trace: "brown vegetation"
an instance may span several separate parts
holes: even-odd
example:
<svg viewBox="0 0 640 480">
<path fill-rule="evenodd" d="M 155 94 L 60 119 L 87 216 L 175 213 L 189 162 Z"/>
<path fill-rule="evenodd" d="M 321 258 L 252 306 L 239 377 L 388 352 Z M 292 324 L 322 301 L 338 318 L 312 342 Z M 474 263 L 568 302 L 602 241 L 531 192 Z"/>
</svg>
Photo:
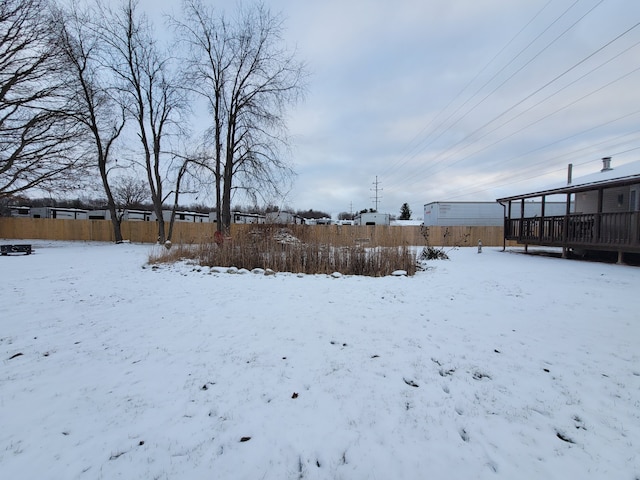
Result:
<svg viewBox="0 0 640 480">
<path fill-rule="evenodd" d="M 272 225 L 259 225 L 242 231 L 235 237 L 220 244 L 211 242 L 194 245 L 180 245 L 163 252 L 152 255 L 149 259 L 150 263 L 172 262 L 179 260 L 190 259 L 204 266 L 231 266 L 252 270 L 256 268 L 269 269 L 278 272 L 287 272 L 311 274 L 330 274 L 337 272 L 348 275 L 385 276 L 397 270 L 405 270 L 409 276 L 416 272 L 416 252 L 408 246 L 367 248 L 360 245 L 341 246 L 319 242 L 312 238 L 300 238 L 294 235 L 291 229 Z"/>
</svg>

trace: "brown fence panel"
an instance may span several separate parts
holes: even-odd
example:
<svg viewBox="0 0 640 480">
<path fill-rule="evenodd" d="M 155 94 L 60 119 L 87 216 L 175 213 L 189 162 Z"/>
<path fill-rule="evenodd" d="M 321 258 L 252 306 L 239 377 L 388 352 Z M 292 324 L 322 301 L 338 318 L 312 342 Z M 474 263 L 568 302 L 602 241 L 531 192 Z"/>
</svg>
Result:
<svg viewBox="0 0 640 480">
<path fill-rule="evenodd" d="M 399 246 L 403 245 L 418 246 L 426 245 L 439 246 L 475 246 L 480 239 L 485 246 L 503 246 L 503 227 L 491 227 L 461 226 L 451 227 L 431 226 L 426 228 L 419 226 L 405 226 L 295 225 L 272 226 L 272 228 L 287 228 L 293 235 L 302 240 L 345 246 L 358 244 L 365 246 Z M 0 217 L 0 238 L 13 239 L 42 239 L 61 240 L 114 241 L 111 222 L 106 220 L 78 220 L 40 219 Z M 216 227 L 214 223 L 174 222 L 172 240 L 173 244 L 184 244 L 208 242 L 212 241 Z M 157 222 L 139 221 L 125 221 L 121 226 L 123 238 L 135 243 L 155 243 L 157 239 Z M 231 229 L 231 237 L 256 227 L 254 225 L 232 224 Z M 166 228 L 168 233 L 168 222 Z"/>
</svg>

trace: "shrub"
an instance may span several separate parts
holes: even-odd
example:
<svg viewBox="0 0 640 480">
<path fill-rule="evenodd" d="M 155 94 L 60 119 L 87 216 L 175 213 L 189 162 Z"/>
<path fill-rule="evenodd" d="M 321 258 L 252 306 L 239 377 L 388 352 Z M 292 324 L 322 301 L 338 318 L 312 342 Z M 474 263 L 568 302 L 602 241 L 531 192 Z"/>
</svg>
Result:
<svg viewBox="0 0 640 480">
<path fill-rule="evenodd" d="M 423 225 L 421 228 L 421 233 L 427 245 L 422 251 L 419 257 L 420 260 L 434 260 L 449 259 L 447 252 L 443 247 L 433 247 L 430 243 L 430 234 L 429 227 Z M 449 250 L 454 250 L 460 247 L 468 244 L 470 234 L 466 233 L 457 238 L 451 239 L 451 233 L 447 227 L 442 234 L 442 244 L 450 244 L 454 245 Z"/>
<path fill-rule="evenodd" d="M 424 247 L 420 255 L 420 260 L 438 260 L 442 259 L 445 260 L 449 259 L 447 254 L 442 247 L 438 248 L 428 246 Z"/>
</svg>

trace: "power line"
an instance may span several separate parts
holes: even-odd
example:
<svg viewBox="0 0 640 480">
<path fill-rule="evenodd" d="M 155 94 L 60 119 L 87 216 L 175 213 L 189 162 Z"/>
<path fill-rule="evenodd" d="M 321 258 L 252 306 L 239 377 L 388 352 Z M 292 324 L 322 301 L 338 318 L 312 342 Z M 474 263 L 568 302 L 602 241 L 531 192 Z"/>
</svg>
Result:
<svg viewBox="0 0 640 480">
<path fill-rule="evenodd" d="M 575 0 L 573 4 L 566 9 L 538 35 L 523 48 L 505 65 L 488 80 L 478 89 L 461 105 L 433 130 L 423 141 L 418 144 L 419 149 L 408 159 L 403 163 L 405 164 L 428 146 L 432 144 L 471 113 L 476 108 L 485 101 L 525 67 L 528 65 L 539 55 L 560 37 L 558 37 L 516 71 L 503 82 L 451 124 L 442 130 L 429 143 L 423 144 L 442 127 L 447 122 L 474 98 L 501 73 L 505 70 L 527 50 L 575 6 L 581 0 Z M 536 18 L 548 4 L 535 15 Z M 584 18 L 585 14 L 578 21 Z M 602 0 L 596 6 L 603 2 Z M 588 13 L 596 7 L 593 7 Z"/>
<path fill-rule="evenodd" d="M 458 145 L 480 131 L 532 97 L 594 56 L 635 29 L 640 26 L 640 22 L 638 22 L 603 45 L 545 84 L 528 95 L 488 122 L 454 145 Z M 545 98 L 523 112 L 508 120 L 467 145 L 464 149 L 469 148 L 472 144 L 485 137 L 489 134 L 510 123 L 527 112 L 551 98 L 575 83 L 628 51 L 638 45 L 638 42 L 612 57 L 597 67 L 586 73 L 579 78 Z M 636 69 L 628 73 L 597 89 L 567 105 L 551 113 L 504 137 L 488 146 L 474 152 L 476 154 L 509 138 L 525 129 L 574 104 L 626 77 L 638 70 Z M 415 173 L 408 173 L 396 180 L 392 185 L 403 182 L 412 177 L 415 179 Z M 432 172 L 436 166 L 442 163 L 453 155 L 453 151 L 450 154 L 442 158 L 434 164 L 429 165 L 429 168 Z M 448 168 L 470 157 L 467 156 L 457 161 L 449 164 L 444 168 Z M 585 14 L 580 18 L 584 18 Z"/>
<path fill-rule="evenodd" d="M 546 45 L 524 64 L 521 66 L 501 83 L 485 96 L 470 109 L 466 113 L 439 135 L 439 136 L 447 132 L 452 127 L 456 125 L 470 113 L 483 103 L 497 91 L 501 88 L 516 75 L 529 65 L 552 45 L 565 35 L 572 29 L 590 13 L 601 4 L 605 0 L 601 0 L 573 23 Z M 458 145 L 472 137 L 478 130 L 476 130 L 459 141 L 454 144 L 450 149 Z M 445 160 L 441 158 L 429 167 L 432 168 Z M 576 0 L 561 16 L 562 16 L 574 6 L 580 0 Z M 538 39 L 543 34 L 540 34 L 534 41 Z M 545 33 L 549 27 L 542 32 Z"/>
<path fill-rule="evenodd" d="M 555 141 L 529 151 L 521 155 L 504 160 L 495 164 L 496 165 L 507 161 L 511 161 L 531 155 L 537 152 L 579 136 L 591 131 L 611 124 L 634 115 L 640 114 L 640 110 L 631 113 L 603 123 L 591 128 Z M 568 153 L 544 159 L 544 160 L 529 165 L 528 170 L 532 169 L 538 165 L 572 155 L 577 156 L 577 153 L 583 150 L 593 149 L 598 146 L 606 144 L 614 140 L 627 136 L 640 134 L 640 132 L 630 132 L 593 144 L 572 151 Z M 458 192 L 453 198 L 458 198 L 462 196 L 486 191 L 492 188 L 497 188 L 517 183 L 549 174 L 551 172 L 542 172 L 519 180 L 498 185 L 490 183 L 484 188 L 479 190 Z M 638 149 L 634 148 L 613 153 L 612 155 L 620 155 Z M 521 171 L 506 178 L 518 178 L 522 175 L 527 175 Z M 625 142 L 621 142 L 617 144 L 609 146 L 605 149 L 610 150 L 611 146 L 624 145 L 635 139 L 632 139 Z M 589 161 L 576 164 L 578 166 L 589 162 Z M 414 183 L 407 185 L 411 187 Z"/>
<path fill-rule="evenodd" d="M 551 4 L 552 0 L 549 0 L 503 47 L 497 52 L 453 98 L 439 111 L 437 115 L 412 138 L 408 144 L 409 146 L 434 124 L 437 119 L 456 101 L 505 50 L 521 35 L 524 30 L 538 18 L 547 7 Z M 464 106 L 469 100 L 486 86 L 491 80 L 506 68 L 506 65 L 464 103 L 443 121 L 423 139 L 419 141 L 414 147 L 408 147 L 408 151 L 385 170 L 383 174 L 387 173 L 403 166 L 414 156 L 411 154 L 414 149 L 418 148 L 439 128 Z M 518 56 L 525 50 L 522 50 L 509 64 Z M 401 161 L 406 157 L 405 162 Z"/>
<path fill-rule="evenodd" d="M 452 197 L 447 197 L 453 200 L 454 199 L 469 195 L 486 192 L 486 191 L 494 189 L 513 185 L 541 177 L 557 173 L 566 171 L 566 167 L 556 168 L 553 170 L 545 171 L 519 179 L 500 184 L 491 184 L 485 188 L 471 191 L 467 190 L 467 191 L 460 192 Z M 612 152 L 611 156 L 622 155 L 633 151 L 640 150 L 640 146 L 620 151 Z M 601 161 L 600 156 L 596 159 L 592 158 L 586 161 L 575 164 L 573 166 L 581 166 L 596 161 Z"/>
<path fill-rule="evenodd" d="M 598 92 L 614 84 L 640 70 L 639 66 L 626 74 L 602 86 L 575 100 L 532 122 L 509 134 L 485 146 L 462 158 L 448 164 L 445 168 L 448 168 L 461 162 L 504 141 L 525 130 L 576 104 Z M 636 114 L 636 112 L 628 115 Z"/>
<path fill-rule="evenodd" d="M 640 21 L 608 42 L 604 45 L 585 57 L 581 60 L 534 91 L 501 113 L 472 132 L 452 146 L 452 148 L 460 144 L 485 128 L 546 88 L 557 81 L 600 52 L 639 26 L 640 26 Z M 493 129 L 487 132 L 470 144 L 463 148 L 463 150 L 485 137 L 491 133 L 508 124 L 567 88 L 620 56 L 636 46 L 640 43 L 640 41 L 626 49 L 580 77 L 532 106 Z M 634 69 L 628 74 L 618 78 L 613 82 L 581 98 L 585 98 L 634 72 L 639 69 Z M 455 154 L 455 150 L 448 155 L 438 160 L 437 164 L 441 163 Z"/>
</svg>

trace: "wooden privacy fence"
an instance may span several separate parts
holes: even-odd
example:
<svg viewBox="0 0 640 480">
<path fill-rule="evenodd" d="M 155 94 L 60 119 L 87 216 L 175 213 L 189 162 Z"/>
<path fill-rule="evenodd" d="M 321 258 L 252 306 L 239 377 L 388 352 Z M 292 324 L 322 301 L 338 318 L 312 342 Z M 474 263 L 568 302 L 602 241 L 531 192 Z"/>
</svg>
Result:
<svg viewBox="0 0 640 480">
<path fill-rule="evenodd" d="M 358 244 L 365 246 L 399 246 L 404 245 L 419 246 L 427 244 L 424 227 L 416 226 L 285 225 L 256 225 L 233 224 L 230 229 L 232 238 L 252 229 L 259 228 L 285 229 L 293 235 L 303 241 L 310 241 L 343 246 Z M 0 238 L 9 239 L 36 239 L 98 241 L 115 241 L 111 222 L 106 220 L 79 220 L 0 217 Z M 484 246 L 503 246 L 503 227 L 460 226 L 452 227 L 427 226 L 429 244 L 433 246 L 475 246 L 480 239 Z M 174 222 L 172 241 L 175 244 L 185 244 L 211 242 L 216 228 L 215 223 L 202 223 Z M 123 238 L 135 243 L 155 243 L 157 239 L 157 226 L 155 222 L 135 221 L 124 221 L 121 226 Z"/>
</svg>

